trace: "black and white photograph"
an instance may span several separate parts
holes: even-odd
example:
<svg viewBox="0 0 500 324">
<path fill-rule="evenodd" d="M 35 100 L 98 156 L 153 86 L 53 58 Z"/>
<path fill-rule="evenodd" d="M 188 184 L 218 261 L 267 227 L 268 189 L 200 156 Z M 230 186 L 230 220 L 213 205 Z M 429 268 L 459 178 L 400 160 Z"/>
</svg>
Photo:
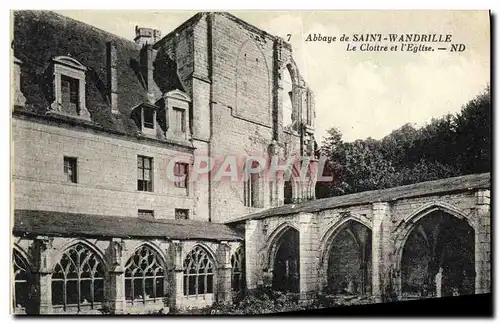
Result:
<svg viewBox="0 0 500 324">
<path fill-rule="evenodd" d="M 492 13 L 486 10 L 35 10 L 10 10 L 10 228 L 10 313 L 17 318 L 26 315 L 250 316 L 255 315 L 386 315 L 492 314 L 492 157 Z"/>
</svg>

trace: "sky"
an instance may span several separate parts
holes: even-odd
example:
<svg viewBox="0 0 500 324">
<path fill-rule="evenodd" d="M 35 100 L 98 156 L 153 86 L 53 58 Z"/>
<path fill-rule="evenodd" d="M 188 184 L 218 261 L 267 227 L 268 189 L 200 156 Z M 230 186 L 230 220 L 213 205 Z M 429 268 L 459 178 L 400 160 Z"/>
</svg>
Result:
<svg viewBox="0 0 500 324">
<path fill-rule="evenodd" d="M 419 127 L 448 113 L 454 114 L 459 112 L 465 103 L 483 91 L 490 81 L 490 31 L 488 11 L 346 11 L 231 11 L 234 15 L 261 29 L 287 40 L 289 34 L 295 60 L 302 75 L 314 93 L 316 106 L 316 138 L 319 143 L 331 127 L 338 127 L 346 142 L 369 137 L 379 139 L 406 123 Z M 324 36 L 349 36 L 366 33 L 387 33 L 452 34 L 452 43 L 463 43 L 467 48 L 462 52 L 437 51 L 431 52 L 346 52 L 346 42 L 306 42 L 308 34 L 320 34 Z M 135 37 L 135 25 L 159 29 L 164 36 L 195 14 L 195 11 L 99 11 L 68 10 L 56 12 L 131 40 Z M 359 47 L 362 43 L 350 43 Z"/>
</svg>

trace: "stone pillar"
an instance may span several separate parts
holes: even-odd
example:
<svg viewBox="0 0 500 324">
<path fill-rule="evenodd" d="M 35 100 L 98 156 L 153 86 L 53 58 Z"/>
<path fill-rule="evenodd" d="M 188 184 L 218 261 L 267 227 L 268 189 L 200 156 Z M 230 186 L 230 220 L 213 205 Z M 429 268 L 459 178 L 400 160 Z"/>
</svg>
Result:
<svg viewBox="0 0 500 324">
<path fill-rule="evenodd" d="M 302 213 L 298 215 L 299 219 L 299 271 L 300 279 L 299 283 L 300 291 L 300 301 L 310 301 L 314 295 L 319 290 L 318 283 L 318 270 L 319 266 L 318 251 L 318 240 L 315 222 L 314 214 Z"/>
<path fill-rule="evenodd" d="M 284 60 L 283 45 L 283 39 L 277 37 L 274 43 L 273 68 L 273 135 L 273 139 L 277 140 L 280 143 L 282 143 L 283 115 L 282 111 L 283 103 L 283 79 L 282 72 Z"/>
<path fill-rule="evenodd" d="M 112 314 L 123 314 L 126 308 L 125 287 L 125 280 L 123 260 L 123 251 L 124 243 L 122 239 L 113 238 L 110 242 L 112 261 L 112 266 L 109 272 L 109 280 L 107 284 L 109 300 L 108 304 Z"/>
<path fill-rule="evenodd" d="M 262 274 L 261 273 L 261 264 L 262 260 L 259 259 L 258 253 L 260 246 L 260 244 L 264 244 L 263 239 L 260 234 L 259 229 L 259 220 L 248 220 L 245 224 L 245 265 L 246 283 L 247 289 L 251 290 L 257 288 L 257 283 Z"/>
<path fill-rule="evenodd" d="M 476 204 L 475 208 L 476 218 L 475 243 L 475 270 L 476 274 L 475 281 L 475 293 L 478 294 L 491 292 L 491 222 L 490 199 L 490 190 L 479 190 L 476 194 Z"/>
<path fill-rule="evenodd" d="M 184 290 L 183 283 L 184 279 L 183 258 L 182 260 L 183 243 L 177 240 L 173 240 L 170 245 L 170 257 L 172 261 L 172 266 L 169 277 L 171 289 L 170 292 L 170 306 L 174 308 L 180 308 L 182 305 L 182 301 L 184 297 Z"/>
<path fill-rule="evenodd" d="M 34 241 L 34 247 L 36 263 L 34 278 L 34 283 L 38 288 L 38 293 L 34 295 L 38 302 L 39 308 L 39 314 L 53 314 L 52 299 L 51 280 L 52 272 L 50 258 L 49 256 L 52 249 L 53 238 L 43 236 L 39 236 Z"/>
<path fill-rule="evenodd" d="M 387 202 L 377 202 L 372 205 L 373 220 L 372 231 L 372 295 L 376 302 L 381 302 L 388 284 L 391 279 L 392 279 L 389 274 L 390 270 L 389 263 L 390 265 L 390 252 L 389 248 L 390 244 L 390 225 L 391 221 L 390 206 Z"/>
<path fill-rule="evenodd" d="M 228 241 L 221 241 L 218 248 L 216 252 L 218 261 L 217 278 L 217 301 L 224 303 L 232 303 L 231 286 L 231 248 L 227 242 Z"/>
<path fill-rule="evenodd" d="M 107 42 L 106 45 L 107 74 L 108 92 L 111 108 L 111 113 L 115 114 L 119 113 L 118 106 L 117 83 L 117 71 L 116 67 L 117 59 L 117 53 L 116 48 L 113 42 Z"/>
</svg>

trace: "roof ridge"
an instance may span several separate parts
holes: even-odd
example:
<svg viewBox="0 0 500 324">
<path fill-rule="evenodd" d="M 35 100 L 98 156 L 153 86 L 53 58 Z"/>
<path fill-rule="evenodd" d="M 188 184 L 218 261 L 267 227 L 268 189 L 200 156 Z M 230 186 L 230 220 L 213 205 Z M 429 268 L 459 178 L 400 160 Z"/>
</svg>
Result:
<svg viewBox="0 0 500 324">
<path fill-rule="evenodd" d="M 52 10 L 14 10 L 13 9 L 14 13 L 19 12 L 45 13 L 53 15 L 60 19 L 65 20 L 79 24 L 87 28 L 89 28 L 96 32 L 103 33 L 111 37 L 119 40 L 130 45 L 132 45 L 138 49 L 141 48 L 133 41 L 124 37 L 118 35 L 105 30 L 90 24 L 65 15 L 59 13 Z"/>
</svg>

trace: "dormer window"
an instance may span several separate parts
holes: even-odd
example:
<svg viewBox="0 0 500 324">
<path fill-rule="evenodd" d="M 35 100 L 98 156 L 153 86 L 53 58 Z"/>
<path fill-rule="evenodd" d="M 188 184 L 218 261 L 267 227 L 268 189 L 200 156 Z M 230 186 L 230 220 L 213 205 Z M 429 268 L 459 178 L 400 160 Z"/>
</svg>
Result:
<svg viewBox="0 0 500 324">
<path fill-rule="evenodd" d="M 156 111 L 153 109 L 149 107 L 143 107 L 142 113 L 143 117 L 143 128 L 152 129 L 154 130 L 155 128 L 155 117 Z"/>
<path fill-rule="evenodd" d="M 165 106 L 168 122 L 166 136 L 172 138 L 185 139 L 189 139 L 189 104 L 191 100 L 184 92 L 178 90 L 174 90 L 165 94 Z"/>
<path fill-rule="evenodd" d="M 133 118 L 140 130 L 144 135 L 148 135 L 155 136 L 157 135 L 156 130 L 157 124 L 156 119 L 157 121 L 157 113 L 158 107 L 154 105 L 147 102 L 145 102 L 133 108 L 131 117 Z"/>
<path fill-rule="evenodd" d="M 180 135 L 184 135 L 186 131 L 186 109 L 174 107 L 173 109 L 174 121 L 172 126 L 173 126 L 175 134 Z"/>
<path fill-rule="evenodd" d="M 61 104 L 63 111 L 70 114 L 74 112 L 78 111 L 79 95 L 79 83 L 78 79 L 73 78 L 63 75 L 61 77 Z"/>
<path fill-rule="evenodd" d="M 90 115 L 86 107 L 85 96 L 85 74 L 88 69 L 72 57 L 60 56 L 53 59 L 51 73 L 52 73 L 54 82 L 53 87 L 53 94 L 54 100 L 50 107 L 49 111 L 58 114 L 90 120 Z"/>
</svg>

